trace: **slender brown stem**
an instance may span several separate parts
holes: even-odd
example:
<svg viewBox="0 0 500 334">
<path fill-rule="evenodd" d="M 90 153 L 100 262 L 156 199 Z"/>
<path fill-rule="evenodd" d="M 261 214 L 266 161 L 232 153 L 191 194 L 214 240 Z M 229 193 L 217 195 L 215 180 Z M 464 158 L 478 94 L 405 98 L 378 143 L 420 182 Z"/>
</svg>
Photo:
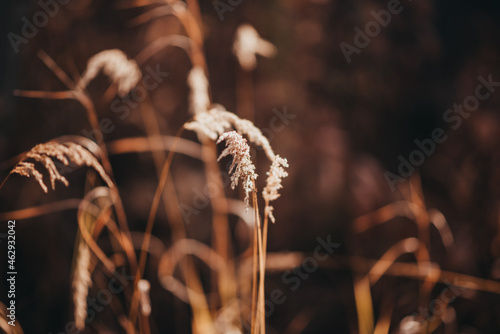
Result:
<svg viewBox="0 0 500 334">
<path fill-rule="evenodd" d="M 134 291 L 131 306 L 129 319 L 134 323 L 136 318 L 138 303 L 138 292 L 136 287 L 137 283 L 142 277 L 144 270 L 147 256 L 147 252 L 151 238 L 151 234 L 160 202 L 161 196 L 164 190 L 173 156 L 175 150 L 171 150 L 163 166 L 159 182 L 157 187 L 155 193 L 148 218 L 142 244 L 136 276 L 134 280 Z M 179 137 L 184 129 L 182 126 L 175 137 Z M 172 146 L 174 147 L 177 145 L 177 141 Z"/>
<path fill-rule="evenodd" d="M 44 63 L 56 76 L 67 88 L 71 90 L 75 88 L 76 84 L 54 61 L 45 51 L 41 50 L 39 50 L 37 55 Z"/>
<path fill-rule="evenodd" d="M 257 293 L 257 283 L 258 261 L 258 252 L 257 229 L 257 224 L 255 221 L 254 225 L 253 242 L 253 262 L 252 285 L 252 293 L 251 316 L 251 334 L 255 334 L 256 328 L 256 321 Z"/>
<path fill-rule="evenodd" d="M 205 299 L 202 285 L 192 259 L 186 258 L 180 263 L 180 268 L 184 277 L 187 287 L 189 301 L 194 310 L 193 314 L 195 326 L 200 328 L 204 328 L 203 319 L 207 317 L 208 312 L 206 307 L 207 303 Z M 148 97 L 143 103 L 140 109 L 147 135 L 147 141 L 149 146 L 162 148 L 161 149 L 152 151 L 154 161 L 159 180 L 161 177 L 162 167 L 165 160 L 165 155 L 164 151 L 166 142 L 162 138 L 156 117 Z M 168 173 L 165 187 L 162 197 L 165 210 L 168 220 L 172 230 L 172 238 L 175 242 L 185 240 L 186 236 L 182 214 L 179 208 L 179 204 L 172 176 Z M 175 137 L 169 137 L 169 141 L 170 151 L 178 152 L 181 145 L 194 144 L 194 143 L 181 138 L 180 134 Z M 197 143 L 198 153 L 201 160 L 201 146 Z M 201 297 L 194 297 L 195 295 Z"/>
<path fill-rule="evenodd" d="M 97 244 L 92 237 L 92 236 L 82 217 L 79 217 L 78 222 L 79 226 L 80 234 L 88 246 L 94 253 L 99 259 L 110 273 L 112 273 L 115 271 L 115 267 L 111 260 L 108 258 Z M 111 213 L 110 209 L 102 211 L 99 215 L 96 220 L 98 221 L 102 220 L 104 221 L 108 219 Z"/>
<path fill-rule="evenodd" d="M 87 117 L 91 126 L 96 133 L 100 133 L 99 121 L 97 115 L 94 105 L 86 93 L 82 89 L 75 88 L 75 90 L 69 91 L 52 92 L 36 91 L 29 91 L 15 90 L 14 95 L 25 97 L 34 98 L 61 99 L 74 99 L 81 103 L 87 113 Z M 126 216 L 117 187 L 112 187 L 110 189 L 115 202 L 116 213 L 120 226 L 130 239 L 130 234 L 126 218 Z M 106 146 L 102 137 L 98 144 L 102 152 L 101 158 L 103 167 L 115 184 L 112 167 L 109 158 Z M 131 270 L 134 271 L 136 266 L 136 261 L 135 254 L 128 252 L 127 254 Z M 6 178 L 0 186 L 1 187 L 6 182 Z M 49 61 L 49 66 L 52 66 Z"/>
<path fill-rule="evenodd" d="M 172 146 L 176 139 L 174 136 L 149 136 L 145 138 L 143 137 L 125 138 L 119 139 L 107 143 L 110 155 L 117 154 L 138 153 L 160 151 L 169 151 L 173 150 Z M 193 141 L 180 138 L 179 143 L 175 149 L 175 153 L 183 154 L 202 161 L 201 145 Z M 160 161 L 160 165 L 158 169 L 158 174 L 160 174 L 163 161 Z"/>
<path fill-rule="evenodd" d="M 87 112 L 88 121 L 95 132 L 100 133 L 100 128 L 96 110 L 93 103 L 85 92 L 81 90 L 71 91 L 75 100 L 79 101 Z M 122 229 L 127 237 L 131 240 L 131 238 L 126 216 L 122 201 L 117 186 L 110 188 L 111 195 L 112 195 L 116 211 L 117 219 L 121 229 Z M 104 138 L 102 138 L 98 144 L 102 152 L 102 157 L 101 157 L 103 168 L 116 185 L 114 176 Z M 128 252 L 130 251 L 124 250 L 127 251 L 127 255 L 132 272 L 135 270 L 137 264 L 135 254 Z"/>
<path fill-rule="evenodd" d="M 262 233 L 259 213 L 258 206 L 257 196 L 257 192 L 254 190 L 252 195 L 253 199 L 253 204 L 255 212 L 255 219 L 257 227 L 257 231 L 259 255 L 259 288 L 257 313 L 259 321 L 260 333 L 265 334 L 265 319 L 264 290 L 265 272 L 264 261 L 263 246 Z"/>
<path fill-rule="evenodd" d="M 13 211 L 4 212 L 0 213 L 0 220 L 5 220 L 9 219 L 13 220 L 18 219 L 20 220 L 30 218 L 64 210 L 71 209 L 76 209 L 80 204 L 82 200 L 80 199 L 68 199 L 55 202 L 27 208 Z"/>
<path fill-rule="evenodd" d="M 73 99 L 73 91 L 59 91 L 53 92 L 47 91 L 25 90 L 14 90 L 13 95 L 22 97 L 31 98 L 54 99 Z"/>
</svg>

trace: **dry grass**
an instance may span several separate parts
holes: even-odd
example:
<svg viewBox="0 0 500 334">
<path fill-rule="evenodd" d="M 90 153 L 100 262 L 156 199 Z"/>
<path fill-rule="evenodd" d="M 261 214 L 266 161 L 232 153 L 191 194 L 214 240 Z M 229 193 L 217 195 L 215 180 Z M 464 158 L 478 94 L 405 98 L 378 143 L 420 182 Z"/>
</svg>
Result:
<svg viewBox="0 0 500 334">
<path fill-rule="evenodd" d="M 84 138 L 72 137 L 57 139 L 38 145 L 21 157 L 9 175 L 16 174 L 35 179 L 46 194 L 49 190 L 45 180 L 46 173 L 52 190 L 56 190 L 56 180 L 69 187 L 72 181 L 61 173 L 59 163 L 70 168 L 89 167 L 100 175 L 101 183 L 92 174 L 87 173 L 87 184 L 91 185 L 83 199 L 68 200 L 1 214 L 9 217 L 28 218 L 60 210 L 78 207 L 77 218 L 79 229 L 75 245 L 73 287 L 74 318 L 78 330 L 86 328 L 87 298 L 96 279 L 95 267 L 101 267 L 111 276 L 123 265 L 135 276 L 133 288 L 125 291 L 125 314 L 120 315 L 120 322 L 126 332 L 150 333 L 152 304 L 149 297 L 150 285 L 144 274 L 153 241 L 161 244 L 161 260 L 158 267 L 158 278 L 164 288 L 192 307 L 192 332 L 197 333 L 243 333 L 246 329 L 246 319 L 251 318 L 251 333 L 265 333 L 264 290 L 268 215 L 274 221 L 270 202 L 278 198 L 281 180 L 288 175 L 283 168 L 288 166 L 286 160 L 275 155 L 267 139 L 253 123 L 225 110 L 214 109 L 210 97 L 206 63 L 202 52 L 203 40 L 199 10 L 195 1 L 188 1 L 187 6 L 177 2 L 153 9 L 132 20 L 131 25 L 148 23 L 154 17 L 173 14 L 185 28 L 186 36 L 172 35 L 159 39 L 144 48 L 134 61 L 119 50 L 105 50 L 89 58 L 86 68 L 78 79 L 72 79 L 43 51 L 38 52 L 40 58 L 68 89 L 58 92 L 16 90 L 14 94 L 23 97 L 78 101 L 84 107 L 91 128 L 97 131 L 99 127 L 99 115 L 87 88 L 101 71 L 110 78 L 112 84 L 104 95 L 109 98 L 114 92 L 123 97 L 138 84 L 142 76 L 139 66 L 160 50 L 171 45 L 185 49 L 193 64 L 187 82 L 191 89 L 190 102 L 194 119 L 186 123 L 175 136 L 164 135 L 159 129 L 156 112 L 148 98 L 141 102 L 140 112 L 143 120 L 146 138 L 124 138 L 106 144 L 105 138 L 95 143 Z M 189 238 L 182 218 L 170 168 L 174 155 L 177 151 L 203 161 L 206 174 L 220 171 L 217 161 L 231 155 L 233 160 L 229 170 L 233 190 L 242 179 L 247 209 L 252 198 L 253 218 L 247 218 L 244 207 L 229 203 L 221 179 L 216 185 L 218 189 L 211 196 L 213 244 L 207 245 Z M 144 233 L 139 236 L 129 232 L 120 193 L 113 180 L 113 173 L 109 154 L 150 152 L 154 159 L 158 177 L 158 184 L 151 206 Z M 243 296 L 237 277 L 242 259 L 236 258 L 233 249 L 236 240 L 231 240 L 228 219 L 229 211 L 246 218 L 253 227 L 253 287 L 252 296 Z M 268 42 L 261 40 L 253 27 L 246 26 L 239 30 L 235 50 L 245 71 L 256 67 L 255 54 L 270 56 L 277 50 Z M 247 139 L 252 144 L 263 148 L 271 163 L 267 184 L 263 192 L 266 216 L 262 225 L 258 206 L 255 167 L 251 159 Z M 172 246 L 167 249 L 168 241 L 160 241 L 151 234 L 162 201 L 172 232 Z M 196 256 L 209 266 L 217 283 L 213 291 L 204 291 L 198 266 L 193 261 L 192 256 Z M 198 134 L 201 146 L 180 137 L 184 129 L 194 130 Z M 112 247 L 112 253 L 99 247 L 104 229 Z M 226 149 L 218 156 L 215 144 L 226 141 Z M 241 303 L 251 299 L 252 306 L 241 307 Z M 176 277 L 175 267 L 180 267 L 181 277 Z M 252 59 L 251 68 L 245 59 Z M 250 310 L 252 314 L 245 314 L 242 310 Z M 244 46 L 254 45 L 251 50 Z"/>
<path fill-rule="evenodd" d="M 140 113 L 144 136 L 94 142 L 88 139 L 74 136 L 59 138 L 35 146 L 31 150 L 4 163 L 14 166 L 0 188 L 15 174 L 34 179 L 45 193 L 57 190 L 56 183 L 72 186 L 70 175 L 63 175 L 60 167 L 87 168 L 85 195 L 80 199 L 69 199 L 0 214 L 1 219 L 26 219 L 59 211 L 78 209 L 75 221 L 78 225 L 73 262 L 72 293 L 76 328 L 86 329 L 87 298 L 99 280 L 108 280 L 121 269 L 134 276 L 133 284 L 123 292 L 119 304 L 110 306 L 126 333 L 151 333 L 154 323 L 153 282 L 158 281 L 162 288 L 191 308 L 191 332 L 196 333 L 266 333 L 265 290 L 266 272 L 282 272 L 296 267 L 309 255 L 299 252 L 267 253 L 269 221 L 276 222 L 272 202 L 279 198 L 283 180 L 288 176 L 288 161 L 274 152 L 269 141 L 252 121 L 254 112 L 250 72 L 257 67 L 257 56 L 271 57 L 278 51 L 271 43 L 262 39 L 253 27 L 245 24 L 238 29 L 233 49 L 243 73 L 238 82 L 238 114 L 226 110 L 211 100 L 209 74 L 203 50 L 204 39 L 201 18 L 197 2 L 163 1 L 157 4 L 138 0 L 120 2 L 120 8 L 146 7 L 146 11 L 128 22 L 130 26 L 149 24 L 153 19 L 171 16 L 179 21 L 186 35 L 165 35 L 145 46 L 133 60 L 120 50 L 105 50 L 90 57 L 79 79 L 72 79 L 42 50 L 38 56 L 67 88 L 58 92 L 16 90 L 15 95 L 29 98 L 78 101 L 84 109 L 89 127 L 95 131 L 99 131 L 99 111 L 87 89 L 102 70 L 112 83 L 104 94 L 105 98 L 125 95 L 140 84 L 143 75 L 140 66 L 164 49 L 172 46 L 182 49 L 190 59 L 193 68 L 186 74 L 190 106 L 184 116 L 185 122 L 175 134 L 162 133 L 158 120 L 160 116 L 147 95 L 134 112 Z M 439 210 L 427 208 L 420 179 L 416 176 L 400 188 L 402 199 L 355 219 L 352 223 L 355 249 L 350 256 L 334 255 L 319 266 L 333 270 L 347 268 L 352 271 L 353 291 L 357 320 L 357 332 L 383 334 L 395 329 L 399 333 L 432 333 L 438 326 L 456 321 L 450 315 L 453 308 L 447 304 L 447 311 L 431 321 L 418 321 L 411 317 L 393 320 L 398 298 L 390 294 L 376 307 L 372 293 L 375 285 L 388 276 L 407 277 L 419 282 L 418 297 L 419 305 L 429 305 L 435 284 L 451 281 L 457 287 L 500 294 L 500 283 L 442 270 L 439 264 L 431 261 L 430 229 L 435 227 L 445 248 L 451 250 L 456 242 L 444 216 Z M 201 161 L 206 180 L 221 171 L 218 161 L 231 155 L 232 161 L 228 171 L 233 190 L 241 183 L 244 194 L 243 200 L 228 197 L 221 178 L 216 179 L 206 208 L 213 237 L 209 244 L 194 239 L 189 233 L 179 207 L 180 201 L 172 165 L 176 152 Z M 151 153 L 157 182 L 143 231 L 130 232 L 122 200 L 125 195 L 115 183 L 110 155 Z M 356 254 L 364 249 L 358 238 L 395 217 L 405 217 L 414 224 L 417 232 L 389 246 L 377 260 Z M 250 154 L 251 146 L 263 148 L 269 165 L 263 190 L 259 193 L 255 163 Z M 250 241 L 233 237 L 229 221 L 230 214 L 244 221 Z M 163 240 L 153 234 L 155 224 L 169 224 L 171 240 Z M 289 327 L 304 328 L 313 316 L 306 312 L 299 315 Z M 181 137 L 186 129 L 195 132 L 199 142 Z M 4 307 L 0 311 L 0 327 L 6 331 Z M 239 254 L 234 251 L 239 242 L 250 246 Z M 410 254 L 415 262 L 397 261 L 406 254 Z M 226 145 L 220 154 L 216 145 L 222 142 Z M 157 218 L 163 208 L 167 220 Z M 262 215 L 259 206 L 259 194 L 264 204 Z M 157 277 L 148 276 L 153 270 Z M 22 333 L 18 326 L 14 332 Z"/>
<path fill-rule="evenodd" d="M 60 174 L 54 162 L 55 158 L 65 166 L 79 167 L 84 166 L 90 167 L 97 171 L 106 184 L 110 187 L 114 187 L 113 183 L 102 167 L 97 158 L 82 146 L 70 141 L 59 143 L 55 141 L 37 145 L 27 153 L 10 173 L 17 174 L 27 177 L 34 177 L 46 194 L 48 189 L 43 179 L 43 173 L 36 169 L 35 164 L 26 160 L 30 159 L 43 165 L 46 170 L 49 174 L 50 182 L 52 190 L 55 190 L 55 181 L 59 181 L 68 187 L 69 183 L 65 177 Z"/>
</svg>

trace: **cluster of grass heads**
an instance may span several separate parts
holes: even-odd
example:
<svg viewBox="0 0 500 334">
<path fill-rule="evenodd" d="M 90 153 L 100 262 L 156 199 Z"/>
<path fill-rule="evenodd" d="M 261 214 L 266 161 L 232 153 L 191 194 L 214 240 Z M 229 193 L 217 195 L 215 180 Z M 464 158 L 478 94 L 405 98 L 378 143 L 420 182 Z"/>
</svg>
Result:
<svg viewBox="0 0 500 334">
<path fill-rule="evenodd" d="M 100 133 L 100 110 L 86 88 L 102 72 L 112 83 L 104 97 L 125 96 L 142 82 L 141 65 L 166 47 L 176 47 L 185 51 L 192 64 L 188 77 L 190 111 L 186 110 L 186 122 L 175 135 L 162 133 L 158 124 L 158 112 L 153 108 L 149 97 L 140 102 L 136 112 L 141 114 L 146 137 L 121 138 L 112 142 L 87 138 L 71 135 L 40 144 L 11 160 L 16 164 L 1 186 L 14 174 L 35 179 L 46 194 L 49 190 L 47 176 L 52 190 L 60 183 L 71 186 L 67 172 L 79 168 L 88 168 L 85 194 L 81 200 L 63 200 L 42 206 L 3 214 L 26 218 L 77 206 L 78 232 L 73 260 L 72 288 L 75 326 L 80 331 L 88 326 L 87 301 L 98 268 L 110 280 L 121 268 L 134 277 L 133 282 L 112 305 L 119 323 L 126 333 L 150 333 L 154 320 L 150 315 L 155 306 L 150 300 L 151 278 L 145 275 L 149 256 L 156 255 L 161 259 L 156 270 L 161 286 L 191 307 L 191 329 L 193 333 L 265 333 L 264 291 L 268 221 L 275 221 L 271 202 L 278 198 L 282 179 L 286 177 L 287 160 L 274 153 L 268 140 L 254 124 L 212 102 L 203 45 L 204 41 L 200 11 L 196 1 L 166 1 L 151 8 L 132 20 L 131 25 L 148 24 L 152 19 L 163 16 L 174 16 L 184 28 L 185 34 L 162 36 L 149 45 L 145 45 L 135 58 L 131 59 L 119 49 L 104 50 L 89 58 L 86 68 L 78 79 L 71 78 L 42 50 L 38 56 L 67 89 L 62 91 L 15 90 L 14 95 L 28 98 L 78 101 L 84 109 L 93 133 Z M 209 245 L 188 236 L 170 168 L 176 152 L 202 161 L 206 176 L 230 174 L 233 189 L 241 182 L 245 195 L 244 201 L 228 198 L 221 177 L 215 180 L 215 190 L 211 192 L 207 212 L 211 212 L 212 241 Z M 157 185 L 143 232 L 130 231 L 122 193 L 114 177 L 110 155 L 136 152 L 151 152 L 156 168 Z M 245 24 L 238 32 L 234 51 L 243 69 L 249 72 L 256 67 L 256 54 L 270 56 L 276 52 L 273 45 L 261 39 L 253 28 Z M 249 144 L 263 149 L 270 162 L 262 197 L 265 204 L 262 217 L 259 210 L 256 168 L 252 161 Z M 231 213 L 243 217 L 253 241 L 244 240 L 249 248 L 241 254 L 235 254 L 235 244 L 239 242 L 232 234 L 228 217 Z M 152 234 L 154 225 L 169 222 L 172 240 L 160 240 Z M 233 157 L 229 171 L 221 170 L 218 161 L 227 156 Z M 181 137 L 186 129 L 193 131 L 198 135 L 199 143 Z M 211 272 L 208 278 L 202 272 L 198 260 L 205 264 Z M 254 264 L 250 273 L 242 268 L 248 259 Z M 224 141 L 227 148 L 218 156 L 217 144 Z M 166 221 L 159 221 L 158 210 L 165 208 Z M 202 282 L 208 279 L 214 282 L 208 292 Z M 162 250 L 157 255 L 158 243 Z"/>
</svg>

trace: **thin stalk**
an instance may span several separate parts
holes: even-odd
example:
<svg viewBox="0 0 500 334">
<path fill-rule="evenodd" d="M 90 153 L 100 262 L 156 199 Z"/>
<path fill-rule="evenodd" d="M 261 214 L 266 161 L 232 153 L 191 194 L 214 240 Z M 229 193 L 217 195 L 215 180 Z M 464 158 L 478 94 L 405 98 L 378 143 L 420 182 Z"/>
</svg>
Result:
<svg viewBox="0 0 500 334">
<path fill-rule="evenodd" d="M 251 316 L 251 334 L 255 334 L 256 328 L 256 318 L 257 296 L 257 283 L 258 261 L 258 252 L 257 229 L 257 225 L 255 221 L 254 225 L 253 242 L 253 262 L 252 285 L 252 293 Z"/>
<path fill-rule="evenodd" d="M 194 310 L 193 315 L 195 323 L 200 324 L 199 327 L 204 328 L 204 322 L 207 317 L 205 309 L 207 304 L 206 300 L 199 302 L 194 301 L 205 297 L 202 285 L 193 262 L 190 258 L 184 258 L 180 265 L 187 287 L 189 301 Z M 147 140 L 150 147 L 158 146 L 163 150 L 153 150 L 152 153 L 159 180 L 161 177 L 162 166 L 165 161 L 164 144 L 158 124 L 156 116 L 150 102 L 148 97 L 143 103 L 140 109 L 147 135 Z M 179 209 L 179 203 L 173 179 L 170 173 L 168 173 L 165 188 L 162 193 L 162 197 L 165 211 L 172 230 L 172 237 L 174 242 L 186 239 L 186 233 L 181 213 Z M 177 152 L 179 144 L 186 144 L 187 140 L 181 138 L 180 134 L 170 140 L 172 141 L 170 151 Z M 195 299 L 194 294 L 203 296 Z"/>
<path fill-rule="evenodd" d="M 260 329 L 259 333 L 265 334 L 265 316 L 264 293 L 265 269 L 264 265 L 265 261 L 263 251 L 263 244 L 261 226 L 257 198 L 257 192 L 254 190 L 252 195 L 253 199 L 253 204 L 255 212 L 255 219 L 257 227 L 258 244 L 259 254 L 259 283 L 258 306 L 258 316 Z"/>
<path fill-rule="evenodd" d="M 75 99 L 80 102 L 87 112 L 87 116 L 90 124 L 94 131 L 99 131 L 100 128 L 96 110 L 92 102 L 86 93 L 80 90 L 72 92 Z M 126 236 L 131 240 L 130 232 L 128 226 L 125 212 L 117 186 L 110 188 L 116 211 L 117 219 L 121 229 L 125 232 Z M 104 139 L 102 139 L 98 144 L 102 152 L 101 158 L 103 167 L 116 186 L 116 184 L 112 168 Z M 135 254 L 129 252 L 126 250 L 132 272 L 134 270 L 137 264 Z"/>
<path fill-rule="evenodd" d="M 145 266 L 147 254 L 151 237 L 151 234 L 160 202 L 161 196 L 164 190 L 173 156 L 175 150 L 171 150 L 163 166 L 159 182 L 157 187 L 155 193 L 148 218 L 140 253 L 136 276 L 134 280 L 134 292 L 132 300 L 129 319 L 134 323 L 135 322 L 138 306 L 138 292 L 136 286 L 138 281 L 142 278 Z M 180 137 L 180 135 L 184 129 L 182 126 L 178 132 L 176 137 Z M 177 140 L 173 145 L 175 147 L 177 144 Z"/>
</svg>

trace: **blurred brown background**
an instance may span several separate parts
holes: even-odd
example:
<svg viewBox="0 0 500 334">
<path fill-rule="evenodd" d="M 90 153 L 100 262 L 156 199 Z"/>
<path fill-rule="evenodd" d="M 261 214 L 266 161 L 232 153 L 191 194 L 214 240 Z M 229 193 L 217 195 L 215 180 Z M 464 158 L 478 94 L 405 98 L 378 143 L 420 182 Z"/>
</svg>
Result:
<svg viewBox="0 0 500 334">
<path fill-rule="evenodd" d="M 446 110 L 473 93 L 480 75 L 500 82 L 500 4 L 496 1 L 402 1 L 403 10 L 348 63 L 338 45 L 342 42 L 353 44 L 354 27 L 362 27 L 373 18 L 369 12 L 387 8 L 387 1 L 345 1 L 309 0 L 254 1 L 244 0 L 220 19 L 212 1 L 200 1 L 206 37 L 205 47 L 213 99 L 233 112 L 237 106 L 238 63 L 231 52 L 235 29 L 242 23 L 251 23 L 263 37 L 277 46 L 279 54 L 273 59 L 260 58 L 253 76 L 257 127 L 268 128 L 276 110 L 294 116 L 270 141 L 276 151 L 290 160 L 290 176 L 284 182 L 283 196 L 275 203 L 277 223 L 269 227 L 269 252 L 299 251 L 311 253 L 317 245 L 317 237 L 340 243 L 337 255 L 360 255 L 376 259 L 401 238 L 415 235 L 415 227 L 402 217 L 360 235 L 352 231 L 353 219 L 403 198 L 399 191 L 391 191 L 383 172 L 397 173 L 400 155 L 406 158 L 417 148 L 414 141 L 429 138 L 435 128 L 444 128 L 449 138 L 418 168 L 427 207 L 442 211 L 456 240 L 450 252 L 445 250 L 435 230 L 431 236 L 431 259 L 447 270 L 492 280 L 500 279 L 499 196 L 500 88 L 454 130 L 442 118 Z M 130 27 L 127 22 L 146 10 L 140 8 L 120 9 L 121 1 L 71 0 L 15 54 L 6 33 L 21 33 L 23 15 L 29 18 L 41 8 L 35 1 L 2 1 L 0 128 L 0 160 L 5 161 L 39 143 L 64 134 L 80 134 L 87 124 L 80 106 L 74 102 L 13 98 L 12 89 L 60 90 L 65 88 L 36 56 L 41 48 L 69 74 L 82 73 L 88 58 L 103 49 L 120 48 L 131 58 L 158 36 L 181 31 L 174 18 L 160 18 L 142 26 Z M 17 226 L 18 297 L 18 318 L 26 333 L 60 333 L 72 316 L 69 275 L 76 227 L 73 210 L 24 221 Z M 294 292 L 279 274 L 269 274 L 266 284 L 267 291 L 278 288 L 285 292 L 286 302 L 277 306 L 268 320 L 269 333 L 357 333 L 357 322 L 353 291 L 353 274 L 345 262 L 332 258 L 328 265 L 311 273 Z M 172 135 L 189 117 L 186 78 L 191 65 L 182 50 L 166 49 L 142 66 L 159 66 L 170 75 L 150 95 L 164 133 Z M 128 196 L 123 199 L 132 230 L 142 230 L 156 184 L 151 156 L 144 154 L 112 157 L 117 183 Z M 500 333 L 500 297 L 496 294 L 467 289 L 452 305 L 456 313 L 456 333 Z M 58 198 L 81 196 L 84 187 L 60 187 L 46 196 L 31 182 L 16 176 L 0 190 L 0 212 L 51 202 Z M 392 333 L 401 319 L 417 311 L 416 291 L 419 281 L 410 278 L 385 277 L 372 289 L 376 316 L 382 299 L 389 293 L 395 295 Z M 153 315 L 160 333 L 188 331 L 189 310 L 164 290 L 153 299 Z M 138 113 L 122 120 L 103 103 L 98 111 L 119 126 L 105 140 L 144 135 Z M 90 94 L 99 101 L 110 82 L 103 76 L 90 85 Z M 173 166 L 180 180 L 191 175 L 182 169 L 196 168 L 192 160 L 179 158 Z M 209 230 L 196 222 L 187 229 L 200 240 L 209 239 Z M 157 225 L 154 232 L 159 236 L 168 236 L 168 228 Z M 75 171 L 71 182 L 78 182 L 84 172 Z M 0 299 L 5 303 L 5 283 L 1 282 Z M 258 173 L 264 175 L 266 166 L 261 158 Z M 185 308 L 187 314 L 173 313 L 172 308 Z M 444 288 L 440 283 L 433 290 L 436 297 Z M 3 164 L 2 180 L 10 169 Z M 101 321 L 113 315 L 103 312 Z"/>
</svg>

